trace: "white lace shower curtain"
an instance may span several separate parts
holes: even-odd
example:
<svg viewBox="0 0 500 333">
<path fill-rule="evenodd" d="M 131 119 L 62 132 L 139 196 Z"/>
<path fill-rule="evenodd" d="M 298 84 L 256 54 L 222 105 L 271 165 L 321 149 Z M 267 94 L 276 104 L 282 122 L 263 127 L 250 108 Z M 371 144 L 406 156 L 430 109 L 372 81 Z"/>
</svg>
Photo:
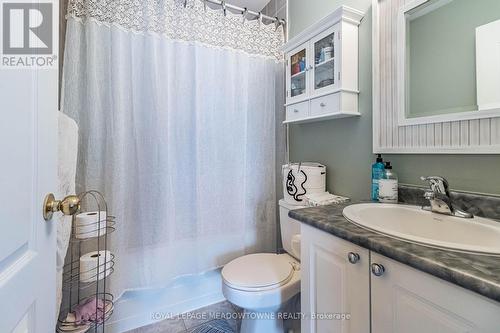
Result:
<svg viewBox="0 0 500 333">
<path fill-rule="evenodd" d="M 76 120 L 79 126 L 79 150 L 77 176 L 77 191 L 96 189 L 103 192 L 108 201 L 110 211 L 117 216 L 117 230 L 111 237 L 111 248 L 117 260 L 115 273 L 111 277 L 111 288 L 117 297 L 126 289 L 163 286 L 176 276 L 199 273 L 217 267 L 242 254 L 259 251 L 273 251 L 276 245 L 275 152 L 275 115 L 276 95 L 283 72 L 279 48 L 283 41 L 283 29 L 256 21 L 242 23 L 242 16 L 228 13 L 225 18 L 220 10 L 204 9 L 201 1 L 188 1 L 188 8 L 183 8 L 184 1 L 163 0 L 69 0 L 63 87 L 63 111 Z"/>
</svg>

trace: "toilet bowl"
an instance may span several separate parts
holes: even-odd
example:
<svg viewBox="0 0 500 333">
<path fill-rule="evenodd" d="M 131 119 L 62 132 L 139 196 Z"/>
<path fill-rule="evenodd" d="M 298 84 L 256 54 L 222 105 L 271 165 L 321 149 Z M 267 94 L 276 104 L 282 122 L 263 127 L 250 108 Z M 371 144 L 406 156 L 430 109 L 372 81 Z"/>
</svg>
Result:
<svg viewBox="0 0 500 333">
<path fill-rule="evenodd" d="M 296 295 L 300 292 L 300 282 L 301 278 L 300 265 L 300 223 L 288 217 L 288 211 L 292 209 L 300 209 L 305 207 L 292 205 L 280 200 L 280 221 L 283 246 L 287 253 L 280 254 L 266 253 L 249 254 L 235 259 L 222 268 L 222 291 L 228 301 L 244 310 L 242 317 L 241 333 L 255 333 L 259 332 L 274 333 L 283 333 L 283 317 L 279 311 Z"/>
</svg>

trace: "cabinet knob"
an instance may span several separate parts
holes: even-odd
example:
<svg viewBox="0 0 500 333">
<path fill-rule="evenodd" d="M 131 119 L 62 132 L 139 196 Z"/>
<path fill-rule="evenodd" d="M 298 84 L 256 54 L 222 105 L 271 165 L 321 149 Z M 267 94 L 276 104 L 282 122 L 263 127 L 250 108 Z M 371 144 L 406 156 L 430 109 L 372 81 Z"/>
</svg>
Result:
<svg viewBox="0 0 500 333">
<path fill-rule="evenodd" d="M 356 264 L 360 259 L 360 257 L 358 253 L 350 252 L 348 254 L 348 261 L 352 264 Z"/>
<path fill-rule="evenodd" d="M 371 270 L 373 274 L 373 275 L 378 276 L 382 276 L 384 274 L 385 270 L 384 266 L 381 264 L 373 263 L 371 266 Z"/>
<path fill-rule="evenodd" d="M 322 102 L 320 103 L 320 107 L 325 107 L 326 105 L 326 103 Z"/>
</svg>

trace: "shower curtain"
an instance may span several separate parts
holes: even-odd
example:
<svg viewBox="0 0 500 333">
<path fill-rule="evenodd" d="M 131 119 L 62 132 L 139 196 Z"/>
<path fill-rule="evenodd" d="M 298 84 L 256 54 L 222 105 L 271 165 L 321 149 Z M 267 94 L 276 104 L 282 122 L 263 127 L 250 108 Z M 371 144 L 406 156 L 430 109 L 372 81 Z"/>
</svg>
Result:
<svg viewBox="0 0 500 333">
<path fill-rule="evenodd" d="M 279 49 L 283 42 L 283 28 L 264 24 L 258 20 L 244 21 L 240 15 L 204 7 L 201 1 L 187 1 L 161 0 L 69 0 L 63 86 L 63 111 L 78 122 L 79 136 L 77 191 L 95 189 L 102 191 L 108 202 L 110 212 L 117 217 L 117 231 L 111 235 L 111 249 L 116 255 L 115 273 L 110 277 L 112 291 L 118 296 L 126 289 L 160 287 L 179 275 L 195 274 L 218 267 L 243 254 L 261 251 L 274 251 L 276 246 L 275 131 L 275 109 L 283 75 L 282 56 Z"/>
</svg>

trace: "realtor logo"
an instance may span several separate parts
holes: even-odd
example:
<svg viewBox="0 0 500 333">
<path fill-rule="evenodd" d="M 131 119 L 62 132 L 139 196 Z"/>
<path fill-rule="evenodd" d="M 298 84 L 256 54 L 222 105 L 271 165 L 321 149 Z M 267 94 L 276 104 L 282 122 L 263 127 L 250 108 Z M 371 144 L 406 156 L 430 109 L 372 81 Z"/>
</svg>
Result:
<svg viewBox="0 0 500 333">
<path fill-rule="evenodd" d="M 29 3 L 10 1 L 2 2 L 2 58 L 1 63 L 2 67 L 30 67 L 28 68 L 53 66 L 57 57 L 53 53 L 54 41 L 53 22 L 54 16 L 52 3 L 44 2 L 33 2 Z"/>
</svg>

